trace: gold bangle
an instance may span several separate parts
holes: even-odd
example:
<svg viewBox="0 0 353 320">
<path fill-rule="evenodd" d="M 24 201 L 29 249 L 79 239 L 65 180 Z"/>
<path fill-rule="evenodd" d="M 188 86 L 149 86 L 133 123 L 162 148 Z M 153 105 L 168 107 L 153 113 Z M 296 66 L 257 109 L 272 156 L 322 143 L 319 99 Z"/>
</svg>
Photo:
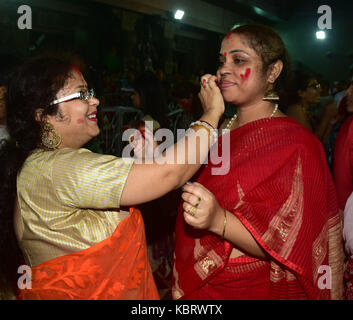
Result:
<svg viewBox="0 0 353 320">
<path fill-rule="evenodd" d="M 211 131 L 210 128 L 209 128 L 205 125 L 200 122 L 198 123 L 194 122 L 196 123 L 192 123 L 190 126 L 190 128 L 196 127 L 199 126 L 197 127 L 202 127 L 208 131 L 209 135 L 211 135 Z"/>
<path fill-rule="evenodd" d="M 218 138 L 218 134 L 216 129 L 206 122 L 204 121 L 197 121 L 190 124 L 190 129 L 191 129 L 196 126 L 202 127 L 206 129 L 207 130 L 211 140 L 211 145 L 213 145 L 216 141 L 217 143 Z"/>
<path fill-rule="evenodd" d="M 226 211 L 224 208 L 224 224 L 223 228 L 222 239 L 224 239 L 225 232 L 226 228 L 227 220 Z"/>
</svg>

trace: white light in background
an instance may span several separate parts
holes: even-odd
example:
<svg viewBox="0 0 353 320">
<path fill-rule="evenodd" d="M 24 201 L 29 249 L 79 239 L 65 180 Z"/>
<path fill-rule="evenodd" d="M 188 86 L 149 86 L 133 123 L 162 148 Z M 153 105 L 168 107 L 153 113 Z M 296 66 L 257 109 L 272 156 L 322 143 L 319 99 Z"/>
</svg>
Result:
<svg viewBox="0 0 353 320">
<path fill-rule="evenodd" d="M 177 10 L 175 13 L 174 18 L 178 20 L 181 20 L 182 19 L 184 15 L 184 11 L 180 10 Z"/>
<path fill-rule="evenodd" d="M 320 40 L 325 39 L 326 36 L 324 31 L 317 31 L 316 34 L 316 38 L 318 39 L 322 39 Z"/>
</svg>

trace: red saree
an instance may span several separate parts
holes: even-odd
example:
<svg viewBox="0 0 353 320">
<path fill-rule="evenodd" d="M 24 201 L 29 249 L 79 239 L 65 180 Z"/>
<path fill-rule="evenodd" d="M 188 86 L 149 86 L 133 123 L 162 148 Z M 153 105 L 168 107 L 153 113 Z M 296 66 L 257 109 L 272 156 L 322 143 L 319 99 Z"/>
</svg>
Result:
<svg viewBox="0 0 353 320">
<path fill-rule="evenodd" d="M 353 191 L 353 124 L 353 116 L 350 116 L 342 125 L 339 131 L 335 142 L 334 157 L 333 165 L 334 179 L 336 184 L 337 196 L 338 196 L 339 208 L 344 211 L 347 200 L 350 195 Z"/>
<path fill-rule="evenodd" d="M 30 300 L 87 300 L 91 299 L 98 300 L 124 299 L 128 300 L 141 299 L 159 299 L 159 295 L 154 282 L 147 254 L 143 219 L 138 209 L 130 207 L 130 215 L 121 221 L 112 236 L 88 249 L 77 252 L 50 260 L 32 268 L 32 289 L 20 290 L 19 299 Z"/>
<path fill-rule="evenodd" d="M 172 294 L 175 299 L 341 299 L 343 292 L 343 254 L 341 238 L 341 228 L 334 185 L 327 166 L 324 153 L 320 143 L 313 135 L 291 118 L 273 118 L 257 120 L 230 132 L 230 172 L 225 175 L 212 175 L 211 170 L 215 165 L 209 164 L 203 167 L 196 180 L 207 188 L 215 195 L 221 206 L 236 215 L 260 245 L 268 253 L 269 259 L 264 261 L 245 255 L 230 260 L 233 245 L 208 232 L 195 230 L 184 222 L 181 212 L 179 212 L 176 225 L 176 243 L 174 261 Z M 331 269 L 330 283 L 324 281 L 325 285 L 319 285 L 327 274 L 319 267 L 329 265 Z M 218 152 L 216 147 L 212 152 Z M 221 140 L 218 145 L 220 150 Z"/>
</svg>

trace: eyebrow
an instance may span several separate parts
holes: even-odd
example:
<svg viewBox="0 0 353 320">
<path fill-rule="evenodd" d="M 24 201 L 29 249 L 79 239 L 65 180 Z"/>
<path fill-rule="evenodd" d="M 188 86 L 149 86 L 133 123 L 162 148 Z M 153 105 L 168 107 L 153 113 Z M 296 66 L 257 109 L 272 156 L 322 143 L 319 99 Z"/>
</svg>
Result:
<svg viewBox="0 0 353 320">
<path fill-rule="evenodd" d="M 250 56 L 250 54 L 243 50 L 239 49 L 236 49 L 232 50 L 228 52 L 229 54 L 236 53 L 240 52 L 245 54 L 249 56 Z M 223 56 L 223 53 L 219 53 L 219 56 Z"/>
<path fill-rule="evenodd" d="M 74 88 L 76 89 L 87 88 L 87 86 L 85 85 L 80 85 L 76 87 Z"/>
</svg>

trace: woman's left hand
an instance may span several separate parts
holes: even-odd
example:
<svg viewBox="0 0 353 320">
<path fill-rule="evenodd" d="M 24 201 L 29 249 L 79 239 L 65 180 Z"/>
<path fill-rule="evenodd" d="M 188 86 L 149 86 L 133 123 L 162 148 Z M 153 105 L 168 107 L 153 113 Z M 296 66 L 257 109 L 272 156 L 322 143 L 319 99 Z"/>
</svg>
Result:
<svg viewBox="0 0 353 320">
<path fill-rule="evenodd" d="M 224 217 L 224 209 L 219 204 L 215 196 L 207 189 L 202 185 L 196 182 L 194 183 L 186 183 L 183 188 L 182 198 L 184 201 L 183 206 L 184 212 L 183 212 L 185 221 L 194 228 L 207 230 L 220 235 L 222 234 Z"/>
</svg>

